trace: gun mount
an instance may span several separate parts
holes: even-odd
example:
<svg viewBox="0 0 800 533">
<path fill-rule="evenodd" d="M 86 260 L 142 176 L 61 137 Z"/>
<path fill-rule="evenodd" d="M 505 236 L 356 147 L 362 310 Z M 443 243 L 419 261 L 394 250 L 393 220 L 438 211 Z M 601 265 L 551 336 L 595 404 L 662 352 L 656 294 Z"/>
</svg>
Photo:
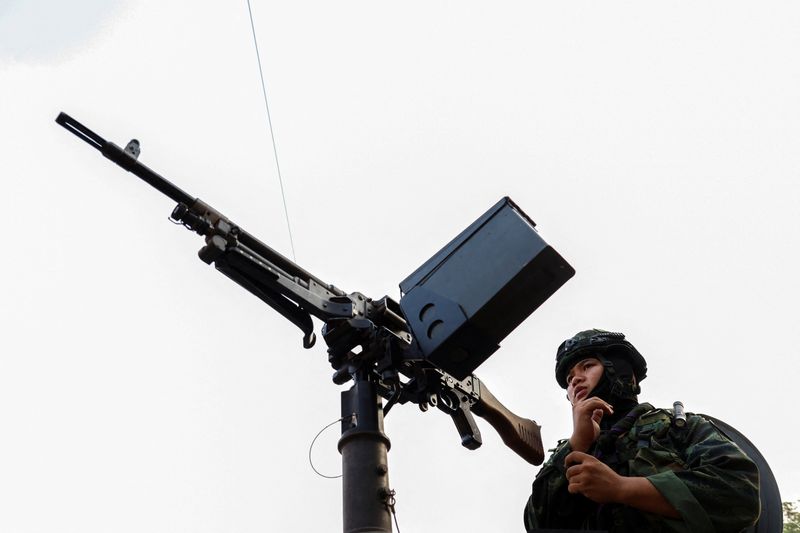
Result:
<svg viewBox="0 0 800 533">
<path fill-rule="evenodd" d="M 571 266 L 537 234 L 534 223 L 508 198 L 502 199 L 400 284 L 403 295 L 398 303 L 386 296 L 375 301 L 358 292 L 348 293 L 316 277 L 259 240 L 205 202 L 193 197 L 138 161 L 141 150 L 138 140 L 131 140 L 124 149 L 108 141 L 63 112 L 55 121 L 102 153 L 107 158 L 177 202 L 169 218 L 206 239 L 198 254 L 201 260 L 215 268 L 284 316 L 301 330 L 304 348 L 311 348 L 316 340 L 312 315 L 323 322 L 322 332 L 336 384 L 355 382 L 351 389 L 342 393 L 342 436 L 339 444 L 344 466 L 344 531 L 391 531 L 387 455 L 390 443 L 383 431 L 383 418 L 394 405 L 412 402 L 424 410 L 434 406 L 452 417 L 464 447 L 474 449 L 481 445 L 481 436 L 472 414 L 482 417 L 497 430 L 506 445 L 531 464 L 542 464 L 543 452 L 539 426 L 534 421 L 517 416 L 504 407 L 472 372 L 499 348 L 499 342 L 575 273 Z"/>
</svg>

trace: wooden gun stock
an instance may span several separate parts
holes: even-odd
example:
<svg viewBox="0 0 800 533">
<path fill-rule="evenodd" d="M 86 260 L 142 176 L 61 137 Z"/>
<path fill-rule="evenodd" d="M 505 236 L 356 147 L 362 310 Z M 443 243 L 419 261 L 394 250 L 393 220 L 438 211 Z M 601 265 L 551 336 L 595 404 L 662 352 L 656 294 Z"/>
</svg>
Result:
<svg viewBox="0 0 800 533">
<path fill-rule="evenodd" d="M 498 432 L 504 443 L 521 457 L 531 464 L 540 465 L 545 457 L 541 438 L 540 427 L 535 421 L 517 416 L 505 407 L 489 390 L 481 381 L 480 392 L 480 399 L 472 406 L 471 411 L 476 415 L 486 420 Z"/>
</svg>

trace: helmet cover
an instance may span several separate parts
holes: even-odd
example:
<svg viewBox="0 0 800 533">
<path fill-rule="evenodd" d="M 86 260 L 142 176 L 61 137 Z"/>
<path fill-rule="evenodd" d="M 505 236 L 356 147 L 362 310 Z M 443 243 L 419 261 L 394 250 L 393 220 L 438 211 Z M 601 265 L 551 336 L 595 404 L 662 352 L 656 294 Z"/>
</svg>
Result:
<svg viewBox="0 0 800 533">
<path fill-rule="evenodd" d="M 571 338 L 564 341 L 557 350 L 555 372 L 557 381 L 562 388 L 567 389 L 567 375 L 572 366 L 585 358 L 596 357 L 606 360 L 621 360 L 629 364 L 637 383 L 641 381 L 646 377 L 647 369 L 646 361 L 631 343 L 626 340 L 624 334 L 597 329 L 592 329 L 577 333 Z"/>
</svg>

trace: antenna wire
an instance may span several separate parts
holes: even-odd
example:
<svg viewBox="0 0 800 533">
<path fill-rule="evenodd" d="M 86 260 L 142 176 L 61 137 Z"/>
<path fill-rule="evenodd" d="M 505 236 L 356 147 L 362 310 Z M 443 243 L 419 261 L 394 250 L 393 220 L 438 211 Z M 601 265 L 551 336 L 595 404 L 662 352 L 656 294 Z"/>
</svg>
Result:
<svg viewBox="0 0 800 533">
<path fill-rule="evenodd" d="M 296 262 L 296 256 L 289 216 L 284 187 L 277 151 L 275 138 L 268 101 L 263 72 L 252 12 L 250 0 L 247 0 L 248 11 L 250 19 L 260 78 L 266 111 L 273 150 L 281 192 L 292 253 L 293 260 Z"/>
</svg>

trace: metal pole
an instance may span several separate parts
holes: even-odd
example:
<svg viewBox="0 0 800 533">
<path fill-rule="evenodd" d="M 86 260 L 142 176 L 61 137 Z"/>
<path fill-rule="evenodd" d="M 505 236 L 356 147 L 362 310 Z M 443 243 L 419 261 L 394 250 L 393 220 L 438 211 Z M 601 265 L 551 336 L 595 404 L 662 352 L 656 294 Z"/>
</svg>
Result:
<svg viewBox="0 0 800 533">
<path fill-rule="evenodd" d="M 383 433 L 383 410 L 374 385 L 366 375 L 355 379 L 355 383 L 351 389 L 341 393 L 342 420 L 342 435 L 337 446 L 342 456 L 343 472 L 343 533 L 392 533 L 389 503 L 392 496 L 389 488 L 387 454 L 390 444 L 388 437 Z"/>
</svg>

